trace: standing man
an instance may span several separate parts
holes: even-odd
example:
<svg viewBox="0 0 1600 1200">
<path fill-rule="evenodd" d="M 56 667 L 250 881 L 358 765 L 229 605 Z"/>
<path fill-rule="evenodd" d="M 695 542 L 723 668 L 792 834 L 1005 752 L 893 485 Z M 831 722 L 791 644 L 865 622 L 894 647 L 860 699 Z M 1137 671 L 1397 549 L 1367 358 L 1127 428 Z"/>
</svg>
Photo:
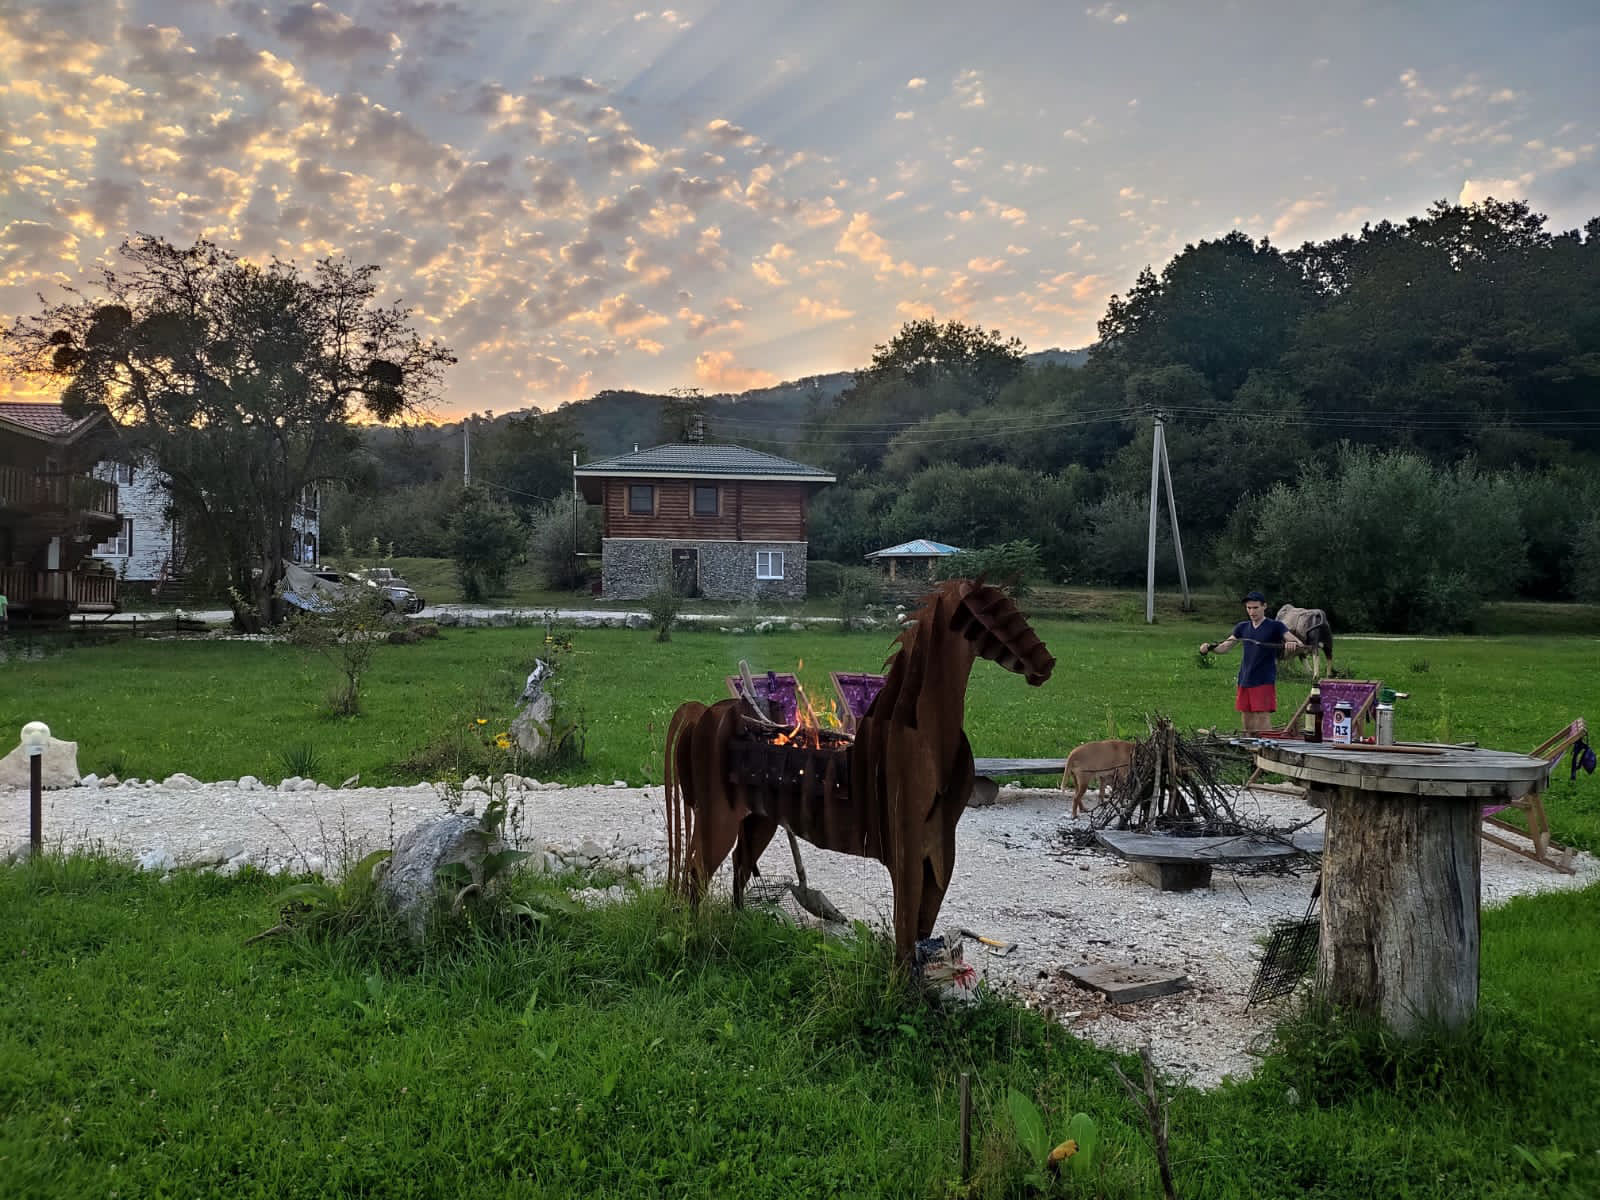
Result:
<svg viewBox="0 0 1600 1200">
<path fill-rule="evenodd" d="M 1276 666 L 1281 647 L 1291 650 L 1300 648 L 1301 642 L 1281 621 L 1265 617 L 1265 597 L 1260 591 L 1251 591 L 1243 599 L 1248 620 L 1237 623 L 1228 638 L 1219 643 L 1201 643 L 1201 654 L 1228 652 L 1237 642 L 1243 645 L 1242 660 L 1237 681 L 1236 708 L 1243 716 L 1244 729 L 1249 733 L 1269 729 L 1271 715 L 1276 709 Z"/>
</svg>

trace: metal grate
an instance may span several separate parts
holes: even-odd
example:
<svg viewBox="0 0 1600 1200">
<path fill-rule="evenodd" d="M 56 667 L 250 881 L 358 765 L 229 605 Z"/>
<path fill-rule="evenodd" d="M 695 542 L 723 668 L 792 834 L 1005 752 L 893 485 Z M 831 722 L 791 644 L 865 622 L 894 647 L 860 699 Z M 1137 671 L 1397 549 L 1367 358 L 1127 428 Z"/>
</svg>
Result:
<svg viewBox="0 0 1600 1200">
<path fill-rule="evenodd" d="M 1247 1000 L 1246 1008 L 1290 994 L 1315 963 L 1319 944 L 1320 917 L 1317 911 L 1320 886 L 1313 891 L 1305 916 L 1299 919 L 1282 920 L 1270 922 L 1267 946 Z"/>
</svg>

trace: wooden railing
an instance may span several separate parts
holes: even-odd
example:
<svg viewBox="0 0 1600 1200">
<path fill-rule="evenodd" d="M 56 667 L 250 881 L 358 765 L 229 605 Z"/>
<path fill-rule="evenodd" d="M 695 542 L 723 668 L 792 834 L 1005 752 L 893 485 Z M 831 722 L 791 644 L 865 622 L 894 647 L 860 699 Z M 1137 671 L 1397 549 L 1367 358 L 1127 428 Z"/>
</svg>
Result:
<svg viewBox="0 0 1600 1200">
<path fill-rule="evenodd" d="M 10 603 L 22 607 L 32 607 L 42 602 L 53 606 L 65 605 L 70 609 L 113 609 L 117 601 L 118 579 L 113 575 L 41 570 L 25 566 L 0 566 L 0 594 L 4 594 Z"/>
<path fill-rule="evenodd" d="M 118 493 L 116 484 L 86 475 L 74 474 L 41 475 L 29 467 L 0 466 L 0 505 L 27 511 L 55 510 L 113 516 L 117 515 Z"/>
</svg>

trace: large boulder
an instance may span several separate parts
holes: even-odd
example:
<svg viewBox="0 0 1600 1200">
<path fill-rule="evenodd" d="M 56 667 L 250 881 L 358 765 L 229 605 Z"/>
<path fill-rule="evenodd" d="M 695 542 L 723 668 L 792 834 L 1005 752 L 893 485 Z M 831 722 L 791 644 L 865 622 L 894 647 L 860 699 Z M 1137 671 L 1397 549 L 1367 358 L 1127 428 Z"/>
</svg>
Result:
<svg viewBox="0 0 1600 1200">
<path fill-rule="evenodd" d="M 80 778 L 77 761 L 78 742 L 65 741 L 52 737 L 42 756 L 42 786 L 47 789 L 75 787 Z M 0 761 L 0 787 L 25 788 L 30 787 L 30 766 L 27 754 L 20 744 Z"/>
<path fill-rule="evenodd" d="M 436 871 L 449 863 L 466 865 L 474 883 L 482 883 L 482 861 L 485 856 L 505 849 L 504 842 L 484 829 L 478 817 L 467 813 L 453 813 L 425 822 L 403 835 L 396 845 L 378 884 L 381 898 L 405 924 L 413 939 L 421 942 L 437 893 Z"/>
<path fill-rule="evenodd" d="M 525 755 L 533 759 L 539 759 L 551 749 L 551 725 L 554 709 L 553 697 L 548 693 L 540 692 L 511 722 L 509 732 Z"/>
</svg>

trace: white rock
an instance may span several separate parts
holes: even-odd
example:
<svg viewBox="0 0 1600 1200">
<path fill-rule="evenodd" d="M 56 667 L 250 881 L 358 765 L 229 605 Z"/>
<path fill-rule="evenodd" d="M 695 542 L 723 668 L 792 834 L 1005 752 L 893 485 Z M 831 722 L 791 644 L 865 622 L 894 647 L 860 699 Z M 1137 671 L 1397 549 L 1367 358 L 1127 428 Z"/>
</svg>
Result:
<svg viewBox="0 0 1600 1200">
<path fill-rule="evenodd" d="M 120 782 L 115 774 L 109 774 L 100 781 L 102 787 L 110 787 L 117 786 Z"/>
<path fill-rule="evenodd" d="M 78 743 L 51 737 L 41 756 L 41 786 L 45 789 L 65 788 L 75 786 L 79 779 L 77 760 Z M 31 770 L 30 758 L 20 744 L 0 760 L 0 787 L 27 788 L 31 786 Z"/>
<path fill-rule="evenodd" d="M 176 867 L 177 861 L 169 851 L 161 847 L 155 847 L 147 850 L 140 854 L 137 861 L 140 868 L 149 871 L 170 871 Z"/>
<path fill-rule="evenodd" d="M 360 777 L 359 772 L 343 781 L 339 786 L 340 790 L 354 787 L 359 783 Z"/>
<path fill-rule="evenodd" d="M 463 791 L 469 791 L 481 789 L 484 785 L 478 776 L 475 774 L 468 777 L 463 781 L 462 786 Z"/>
<path fill-rule="evenodd" d="M 200 781 L 184 773 L 179 772 L 171 775 L 164 780 L 162 785 L 170 790 L 194 790 L 200 786 Z"/>
<path fill-rule="evenodd" d="M 628 786 L 625 780 L 614 780 L 610 786 L 613 789 L 626 789 Z"/>
<path fill-rule="evenodd" d="M 307 792 L 317 790 L 318 786 L 317 780 L 309 779 L 302 779 L 297 783 L 296 790 L 300 792 Z"/>
<path fill-rule="evenodd" d="M 79 782 L 79 786 L 87 788 L 98 788 L 100 785 L 100 779 L 96 774 L 92 773 L 84 776 Z"/>
<path fill-rule="evenodd" d="M 280 793 L 286 793 L 296 791 L 301 779 L 297 776 L 290 776 L 281 780 L 277 788 Z"/>
</svg>

